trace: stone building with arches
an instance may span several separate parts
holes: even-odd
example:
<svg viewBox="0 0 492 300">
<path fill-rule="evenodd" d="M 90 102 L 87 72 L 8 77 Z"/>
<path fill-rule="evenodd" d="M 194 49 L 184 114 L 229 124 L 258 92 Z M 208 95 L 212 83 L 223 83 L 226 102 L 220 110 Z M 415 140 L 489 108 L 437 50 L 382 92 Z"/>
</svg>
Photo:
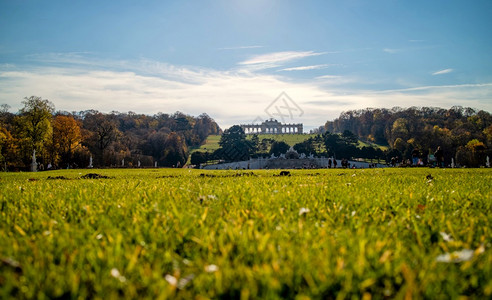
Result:
<svg viewBox="0 0 492 300">
<path fill-rule="evenodd" d="M 263 122 L 260 124 L 241 124 L 240 126 L 246 134 L 303 134 L 303 123 L 293 124 L 284 124 L 272 118 Z"/>
</svg>

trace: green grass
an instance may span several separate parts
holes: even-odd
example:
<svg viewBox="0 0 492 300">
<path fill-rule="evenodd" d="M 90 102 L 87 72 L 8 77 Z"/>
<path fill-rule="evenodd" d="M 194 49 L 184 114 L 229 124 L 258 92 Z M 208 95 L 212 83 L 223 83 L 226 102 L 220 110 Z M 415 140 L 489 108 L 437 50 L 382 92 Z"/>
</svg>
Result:
<svg viewBox="0 0 492 300">
<path fill-rule="evenodd" d="M 269 139 L 273 139 L 276 141 L 283 141 L 292 146 L 298 143 L 302 142 L 311 137 L 315 137 L 315 134 L 281 134 L 277 135 L 271 134 L 259 134 L 258 136 L 260 141 L 267 138 Z M 219 135 L 209 135 L 206 140 L 204 144 L 199 147 L 200 148 L 193 149 L 189 152 L 200 151 L 207 152 L 212 152 L 220 148 L 219 144 L 221 136 Z M 247 138 L 249 139 L 254 135 L 247 135 Z"/>
<path fill-rule="evenodd" d="M 263 139 L 272 139 L 276 141 L 282 141 L 287 143 L 288 145 L 293 146 L 298 143 L 300 143 L 312 137 L 314 138 L 317 134 L 281 134 L 277 135 L 271 134 L 259 134 L 258 136 L 260 141 Z M 191 153 L 196 152 L 194 151 L 212 152 L 220 148 L 219 142 L 221 135 L 209 135 L 207 139 L 204 144 L 197 148 L 191 149 Z M 364 143 L 366 142 L 359 141 L 357 145 L 360 149 L 365 146 L 370 147 L 376 147 L 382 150 L 386 150 L 389 148 L 386 146 L 382 146 L 374 144 Z M 254 135 L 247 135 L 247 138 L 249 139 Z M 324 146 L 322 151 L 325 151 Z"/>
<path fill-rule="evenodd" d="M 155 170 L 71 170 L 31 173 L 0 173 L 0 298 L 148 298 L 152 299 L 261 298 L 275 299 L 308 297 L 313 299 L 346 298 L 434 298 L 450 299 L 466 296 L 478 299 L 490 298 L 492 294 L 492 211 L 492 171 L 488 169 L 453 170 L 447 169 L 297 170 L 289 177 L 277 177 L 279 171 L 267 170 L 249 172 L 161 169 Z M 474 251 L 463 261 L 440 262 L 439 255 L 457 254 L 466 249 Z M 111 177 L 106 179 L 80 179 L 90 171 Z M 61 175 L 68 179 L 47 179 Z"/>
<path fill-rule="evenodd" d="M 219 142 L 220 142 L 221 135 L 209 135 L 206 140 L 204 144 L 199 147 L 200 148 L 193 149 L 190 151 L 191 153 L 195 151 L 210 152 L 212 152 L 220 148 Z"/>
<path fill-rule="evenodd" d="M 368 142 L 364 142 L 360 140 L 359 140 L 357 144 L 358 149 L 359 148 L 366 147 L 373 147 L 377 149 L 378 148 L 382 150 L 383 151 L 389 150 L 389 148 L 388 146 L 380 145 L 373 143 Z"/>
<path fill-rule="evenodd" d="M 312 137 L 314 138 L 317 134 L 277 134 L 279 135 L 271 134 L 259 134 L 258 137 L 260 141 L 263 139 L 272 139 L 276 141 L 282 141 L 286 143 L 290 146 L 294 146 L 295 144 L 300 143 Z M 254 135 L 248 135 L 248 138 L 250 138 Z"/>
</svg>

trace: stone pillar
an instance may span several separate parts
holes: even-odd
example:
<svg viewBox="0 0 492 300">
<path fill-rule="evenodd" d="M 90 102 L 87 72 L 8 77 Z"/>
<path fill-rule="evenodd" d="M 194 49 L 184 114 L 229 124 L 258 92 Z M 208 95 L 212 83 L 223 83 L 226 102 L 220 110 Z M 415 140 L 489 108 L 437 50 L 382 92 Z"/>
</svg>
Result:
<svg viewBox="0 0 492 300">
<path fill-rule="evenodd" d="M 33 172 L 37 172 L 37 168 L 36 155 L 36 150 L 33 150 L 32 160 L 31 165 L 31 171 Z"/>
</svg>

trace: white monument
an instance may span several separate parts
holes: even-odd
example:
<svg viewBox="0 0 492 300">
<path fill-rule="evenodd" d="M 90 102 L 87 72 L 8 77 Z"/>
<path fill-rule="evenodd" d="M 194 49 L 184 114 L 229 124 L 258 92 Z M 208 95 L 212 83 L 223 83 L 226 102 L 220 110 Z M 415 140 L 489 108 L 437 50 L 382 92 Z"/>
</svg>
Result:
<svg viewBox="0 0 492 300">
<path fill-rule="evenodd" d="M 33 150 L 32 161 L 31 166 L 31 170 L 32 172 L 36 172 L 37 170 L 36 154 L 36 150 Z"/>
<path fill-rule="evenodd" d="M 93 159 L 91 154 L 89 161 L 89 163 L 88 168 L 93 168 Z"/>
</svg>

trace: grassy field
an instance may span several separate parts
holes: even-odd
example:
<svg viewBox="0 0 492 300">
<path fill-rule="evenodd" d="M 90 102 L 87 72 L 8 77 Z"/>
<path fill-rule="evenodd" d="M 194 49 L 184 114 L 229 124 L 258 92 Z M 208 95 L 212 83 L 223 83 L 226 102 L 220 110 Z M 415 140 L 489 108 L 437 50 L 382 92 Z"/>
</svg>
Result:
<svg viewBox="0 0 492 300">
<path fill-rule="evenodd" d="M 332 299 L 360 298 L 367 299 L 410 298 L 451 299 L 463 296 L 479 299 L 492 298 L 492 188 L 492 171 L 488 169 L 453 170 L 441 169 L 293 170 L 291 176 L 277 176 L 280 171 L 268 170 L 249 172 L 158 169 L 153 170 L 72 170 L 31 173 L 0 173 L 0 298 L 57 298 L 76 299 L 147 298 L 151 299 L 264 298 Z M 85 178 L 88 172 L 98 173 L 109 178 Z"/>
<path fill-rule="evenodd" d="M 263 139 L 272 139 L 276 141 L 282 141 L 286 143 L 291 146 L 293 146 L 298 143 L 300 143 L 312 137 L 315 138 L 316 134 L 267 134 L 259 134 L 258 137 L 260 141 Z M 246 137 L 250 138 L 254 135 L 249 135 Z"/>
<path fill-rule="evenodd" d="M 198 148 L 196 149 L 192 149 L 191 153 L 192 152 L 197 151 L 209 152 L 212 152 L 220 148 L 219 142 L 220 142 L 221 135 L 209 135 L 206 140 L 205 143 Z"/>
<path fill-rule="evenodd" d="M 292 146 L 305 140 L 311 137 L 315 137 L 315 134 L 281 134 L 277 135 L 271 134 L 259 134 L 258 136 L 260 141 L 263 139 L 273 139 L 276 141 L 283 141 Z M 193 149 L 192 152 L 197 151 L 202 151 L 207 152 L 205 151 L 213 152 L 219 148 L 220 135 L 209 135 L 206 141 L 203 145 L 196 149 Z M 247 138 L 251 138 L 253 136 L 248 134 Z"/>
<path fill-rule="evenodd" d="M 285 141 L 288 145 L 293 146 L 298 143 L 302 142 L 312 137 L 314 138 L 317 134 L 282 134 L 278 135 L 270 134 L 259 134 L 258 136 L 260 141 L 263 139 L 272 139 L 276 141 Z M 190 150 L 191 152 L 200 151 L 207 152 L 212 152 L 216 150 L 220 147 L 219 143 L 221 135 L 209 135 L 205 143 L 198 148 Z M 373 144 L 369 144 L 361 141 L 359 141 L 357 146 L 361 148 L 362 146 L 371 147 L 378 147 L 383 150 L 387 150 L 387 146 L 381 146 Z M 247 138 L 251 138 L 253 136 L 248 134 Z M 321 150 L 325 151 L 324 149 Z"/>
</svg>

